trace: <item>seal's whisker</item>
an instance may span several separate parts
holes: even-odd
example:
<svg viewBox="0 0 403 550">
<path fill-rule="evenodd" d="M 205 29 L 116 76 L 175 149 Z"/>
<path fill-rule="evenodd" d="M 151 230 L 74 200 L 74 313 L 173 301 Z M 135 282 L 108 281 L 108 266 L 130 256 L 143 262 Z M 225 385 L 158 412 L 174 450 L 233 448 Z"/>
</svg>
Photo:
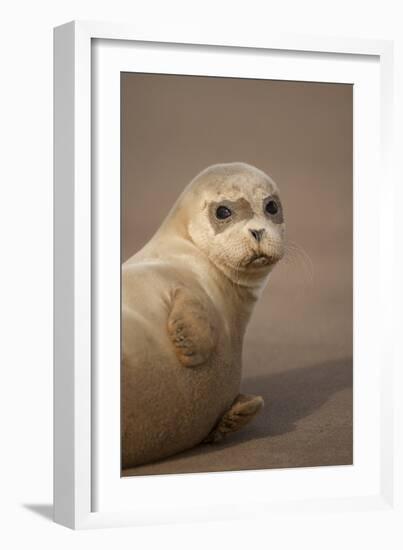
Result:
<svg viewBox="0 0 403 550">
<path fill-rule="evenodd" d="M 311 284 L 314 279 L 314 267 L 312 259 L 302 246 L 296 243 L 288 240 L 285 244 L 285 257 L 287 262 L 294 267 L 302 267 L 304 273 L 308 276 L 308 280 Z"/>
<path fill-rule="evenodd" d="M 313 273 L 310 265 L 307 261 L 305 257 L 294 250 L 288 250 L 287 257 L 290 262 L 294 268 L 302 268 L 302 272 L 307 278 L 308 282 L 312 283 L 313 279 Z"/>
</svg>

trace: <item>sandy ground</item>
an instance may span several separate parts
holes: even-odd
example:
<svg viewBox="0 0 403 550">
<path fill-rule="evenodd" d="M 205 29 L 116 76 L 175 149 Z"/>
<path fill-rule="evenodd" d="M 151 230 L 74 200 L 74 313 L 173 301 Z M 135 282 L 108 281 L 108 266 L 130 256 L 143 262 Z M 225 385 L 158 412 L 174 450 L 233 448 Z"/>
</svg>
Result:
<svg viewBox="0 0 403 550">
<path fill-rule="evenodd" d="M 243 387 L 245 391 L 263 394 L 268 405 L 254 423 L 221 443 L 210 445 L 205 444 L 160 462 L 126 470 L 122 475 L 139 475 L 265 469 L 352 464 L 351 365 L 349 359 L 298 368 L 275 374 L 246 379 Z"/>
</svg>

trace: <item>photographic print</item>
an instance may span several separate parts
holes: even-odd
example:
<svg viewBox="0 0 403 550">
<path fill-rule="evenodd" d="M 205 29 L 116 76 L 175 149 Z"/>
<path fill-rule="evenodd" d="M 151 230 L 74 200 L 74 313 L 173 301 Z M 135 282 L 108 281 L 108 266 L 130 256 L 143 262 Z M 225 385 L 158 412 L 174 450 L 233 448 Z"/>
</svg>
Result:
<svg viewBox="0 0 403 550">
<path fill-rule="evenodd" d="M 353 463 L 353 85 L 344 84 L 153 74 L 121 73 L 121 456 L 123 476 L 345 465 Z"/>
</svg>

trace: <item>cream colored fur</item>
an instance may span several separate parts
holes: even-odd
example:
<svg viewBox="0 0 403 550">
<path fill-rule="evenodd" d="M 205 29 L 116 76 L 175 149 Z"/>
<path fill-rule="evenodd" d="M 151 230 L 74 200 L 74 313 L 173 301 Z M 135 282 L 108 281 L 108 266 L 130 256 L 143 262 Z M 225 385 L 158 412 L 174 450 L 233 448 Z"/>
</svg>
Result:
<svg viewBox="0 0 403 550">
<path fill-rule="evenodd" d="M 241 163 L 213 165 L 199 174 L 185 189 L 155 235 L 146 246 L 122 265 L 122 282 L 123 373 L 122 380 L 122 466 L 129 467 L 161 459 L 194 446 L 203 441 L 218 441 L 226 434 L 240 428 L 253 418 L 263 404 L 261 397 L 240 395 L 242 343 L 245 331 L 255 303 L 273 266 L 283 255 L 284 223 L 272 223 L 261 207 L 266 196 L 279 193 L 275 183 L 257 168 Z M 215 232 L 208 215 L 209 204 L 226 200 L 235 201 L 245 198 L 253 209 L 253 217 L 229 224 L 223 231 Z M 271 259 L 267 265 L 248 264 L 250 258 L 258 252 Z M 266 230 L 259 244 L 253 239 L 250 229 Z"/>
</svg>

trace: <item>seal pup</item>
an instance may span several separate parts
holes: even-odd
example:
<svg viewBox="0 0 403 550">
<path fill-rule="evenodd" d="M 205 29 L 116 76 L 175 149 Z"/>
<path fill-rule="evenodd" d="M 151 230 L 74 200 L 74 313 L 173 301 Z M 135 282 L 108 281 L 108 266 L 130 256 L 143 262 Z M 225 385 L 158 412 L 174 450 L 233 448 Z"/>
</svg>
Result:
<svg viewBox="0 0 403 550">
<path fill-rule="evenodd" d="M 204 441 L 217 442 L 227 434 L 238 430 L 251 421 L 264 404 L 260 396 L 240 395 L 242 346 L 244 334 L 254 306 L 273 267 L 284 255 L 284 224 L 283 211 L 277 186 L 271 178 L 258 169 L 243 162 L 212 165 L 194 178 L 184 190 L 157 232 L 141 250 L 123 264 L 122 271 L 122 467 L 126 468 L 158 460 L 190 448 Z"/>
</svg>

